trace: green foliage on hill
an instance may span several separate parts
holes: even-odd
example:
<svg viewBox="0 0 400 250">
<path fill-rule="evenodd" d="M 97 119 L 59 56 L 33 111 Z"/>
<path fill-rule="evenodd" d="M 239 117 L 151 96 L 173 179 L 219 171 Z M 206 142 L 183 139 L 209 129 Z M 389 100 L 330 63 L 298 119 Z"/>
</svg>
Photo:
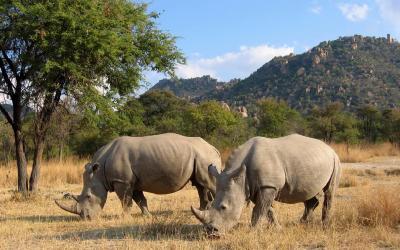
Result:
<svg viewBox="0 0 400 250">
<path fill-rule="evenodd" d="M 215 91 L 220 91 L 226 88 L 235 83 L 239 82 L 239 79 L 233 79 L 227 83 L 223 82 L 219 82 L 218 80 L 213 78 L 206 74 L 205 76 L 187 79 L 165 79 L 161 80 L 148 91 L 159 90 L 163 90 L 172 92 L 176 96 L 185 98 L 186 99 L 200 99 L 206 97 L 208 93 Z"/>
<path fill-rule="evenodd" d="M 354 111 L 361 107 L 368 105 L 375 106 L 382 110 L 400 106 L 400 44 L 396 42 L 389 43 L 386 38 L 366 37 L 356 35 L 349 37 L 342 37 L 336 40 L 324 42 L 302 54 L 274 58 L 243 80 L 215 88 L 208 93 L 204 90 L 204 94 L 198 97 L 197 100 L 212 99 L 224 101 L 233 106 L 245 105 L 249 107 L 254 107 L 257 100 L 264 98 L 273 98 L 285 101 L 291 107 L 304 113 L 310 112 L 314 106 L 322 106 L 335 102 L 339 102 L 343 104 L 345 110 Z M 194 89 L 196 82 L 191 79 L 180 80 L 181 85 L 175 85 L 176 89 L 170 88 L 174 93 L 180 96 L 186 95 L 180 89 Z M 187 95 L 194 96 L 201 94 L 199 91 L 195 94 L 187 90 Z"/>
</svg>

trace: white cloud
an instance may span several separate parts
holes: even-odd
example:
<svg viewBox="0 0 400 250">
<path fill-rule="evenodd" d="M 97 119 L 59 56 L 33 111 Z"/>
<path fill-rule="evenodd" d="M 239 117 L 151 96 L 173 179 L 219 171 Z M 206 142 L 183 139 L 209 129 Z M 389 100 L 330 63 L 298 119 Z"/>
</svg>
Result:
<svg viewBox="0 0 400 250">
<path fill-rule="evenodd" d="M 322 7 L 319 5 L 315 5 L 311 7 L 310 10 L 312 13 L 316 14 L 320 14 L 322 10 Z"/>
<path fill-rule="evenodd" d="M 220 80 L 226 81 L 235 78 L 245 78 L 261 66 L 276 56 L 281 56 L 293 53 L 294 48 L 285 46 L 281 47 L 275 47 L 267 45 L 260 45 L 255 47 L 241 46 L 239 51 L 230 52 L 217 56 L 209 58 L 189 58 L 186 65 L 179 65 L 176 70 L 177 77 L 188 78 L 197 77 L 205 75 L 210 75 Z"/>
<path fill-rule="evenodd" d="M 346 4 L 341 4 L 338 6 L 343 15 L 349 20 L 354 22 L 363 20 L 366 18 L 368 14 L 369 8 L 367 4 L 352 4 L 344 3 Z"/>
<path fill-rule="evenodd" d="M 382 19 L 394 26 L 397 30 L 399 33 L 400 31 L 400 1 L 398 0 L 376 0 L 376 2 L 379 8 Z"/>
</svg>

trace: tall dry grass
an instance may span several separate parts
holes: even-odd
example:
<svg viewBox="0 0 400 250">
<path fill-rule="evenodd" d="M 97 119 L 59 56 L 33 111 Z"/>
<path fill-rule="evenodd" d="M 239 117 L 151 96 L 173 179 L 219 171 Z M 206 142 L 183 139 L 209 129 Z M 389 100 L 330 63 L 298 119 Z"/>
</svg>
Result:
<svg viewBox="0 0 400 250">
<path fill-rule="evenodd" d="M 400 225 L 400 195 L 397 188 L 380 187 L 367 194 L 359 200 L 358 205 L 359 221 L 362 225 L 379 226 L 387 226 L 394 227 Z"/>
<path fill-rule="evenodd" d="M 40 192 L 29 199 L 18 199 L 18 195 L 13 195 L 11 188 L 15 188 L 15 182 L 0 191 L 0 248 L 9 249 L 79 249 L 83 248 L 96 249 L 265 249 L 400 249 L 399 227 L 400 223 L 400 195 L 397 191 L 400 175 L 386 173 L 385 168 L 371 169 L 360 167 L 349 168 L 344 164 L 343 175 L 350 180 L 343 179 L 352 188 L 338 188 L 333 207 L 330 226 L 324 228 L 321 224 L 321 205 L 316 209 L 314 218 L 308 225 L 300 224 L 299 220 L 303 212 L 303 204 L 285 204 L 277 202 L 273 205 L 283 229 L 279 231 L 262 223 L 258 228 L 250 227 L 251 214 L 253 204 L 244 207 L 238 226 L 218 240 L 210 240 L 205 236 L 203 228 L 190 212 L 190 205 L 198 205 L 198 193 L 191 185 L 181 191 L 167 195 L 158 195 L 145 193 L 152 216 L 141 216 L 139 208 L 134 205 L 131 212 L 132 216 L 123 216 L 120 202 L 115 193 L 110 193 L 100 219 L 89 221 L 81 221 L 78 216 L 67 213 L 56 206 L 53 199 L 62 199 L 64 192 L 78 193 L 81 189 L 81 176 L 85 160 L 69 159 L 61 164 L 57 162 L 45 162 L 43 166 Z M 4 175 L 7 171 L 16 172 L 15 165 L 0 166 L 0 183 L 4 183 Z M 79 184 L 64 185 L 68 182 Z M 389 165 L 390 170 L 394 167 Z"/>
<path fill-rule="evenodd" d="M 351 163 L 356 162 L 364 162 L 372 158 L 376 157 L 395 156 L 400 156 L 400 148 L 396 147 L 392 144 L 388 143 L 372 144 L 352 145 L 348 147 L 346 144 L 336 144 L 334 143 L 329 145 L 335 150 L 342 162 L 347 162 Z"/>
<path fill-rule="evenodd" d="M 211 240 L 206 237 L 200 224 L 190 212 L 190 205 L 197 204 L 198 200 L 196 189 L 186 189 L 170 195 L 160 195 L 146 194 L 151 212 L 153 217 L 141 216 L 138 208 L 134 205 L 132 216 L 122 216 L 121 206 L 115 194 L 110 194 L 102 215 L 98 220 L 80 221 L 76 215 L 69 214 L 55 206 L 52 199 L 61 197 L 60 193 L 51 191 L 50 197 L 45 196 L 20 202 L 11 199 L 2 203 L 2 226 L 0 226 L 0 245 L 7 249 L 44 249 L 48 248 L 67 249 L 89 248 L 94 249 L 167 249 L 400 249 L 399 232 L 396 228 L 400 218 L 396 209 L 399 205 L 400 198 L 393 186 L 387 185 L 382 186 L 378 180 L 371 179 L 372 185 L 356 187 L 351 194 L 347 189 L 338 188 L 338 195 L 334 203 L 330 225 L 325 228 L 321 225 L 321 205 L 316 209 L 314 219 L 308 224 L 302 224 L 298 222 L 303 210 L 303 204 L 291 204 L 275 203 L 275 210 L 283 228 L 279 231 L 264 224 L 256 228 L 250 227 L 250 223 L 252 204 L 244 209 L 238 226 L 218 240 Z M 64 188 L 78 190 L 80 185 L 70 185 Z"/>
<path fill-rule="evenodd" d="M 334 223 L 349 228 L 353 228 L 357 226 L 372 227 L 390 227 L 395 228 L 400 226 L 400 194 L 396 187 L 384 186 L 376 186 L 372 188 L 368 188 L 369 190 L 351 201 L 351 205 L 343 203 L 337 208 L 334 219 Z"/>
<path fill-rule="evenodd" d="M 82 159 L 75 157 L 70 157 L 60 163 L 58 160 L 43 161 L 41 168 L 40 185 L 42 187 L 51 187 L 64 184 L 78 184 L 82 183 L 82 174 L 84 169 L 84 165 L 89 161 L 86 159 Z M 2 188 L 16 186 L 17 184 L 17 179 L 16 162 L 11 162 L 5 165 L 0 165 L 0 187 Z M 28 163 L 28 174 L 31 170 L 31 163 Z"/>
</svg>

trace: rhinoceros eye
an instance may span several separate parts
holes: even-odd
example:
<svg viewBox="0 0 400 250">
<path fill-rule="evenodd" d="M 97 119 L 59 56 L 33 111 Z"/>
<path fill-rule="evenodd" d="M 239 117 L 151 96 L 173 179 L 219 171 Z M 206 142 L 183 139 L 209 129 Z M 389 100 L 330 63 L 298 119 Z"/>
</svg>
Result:
<svg viewBox="0 0 400 250">
<path fill-rule="evenodd" d="M 226 210 L 227 207 L 225 206 L 227 205 L 221 204 L 220 206 L 220 210 Z"/>
</svg>

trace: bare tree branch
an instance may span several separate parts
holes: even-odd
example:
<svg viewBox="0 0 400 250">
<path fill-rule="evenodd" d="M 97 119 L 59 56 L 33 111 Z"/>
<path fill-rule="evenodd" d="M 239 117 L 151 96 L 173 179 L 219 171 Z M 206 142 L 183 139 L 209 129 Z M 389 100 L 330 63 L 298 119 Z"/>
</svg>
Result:
<svg viewBox="0 0 400 250">
<path fill-rule="evenodd" d="M 13 73 L 13 74 L 17 81 L 18 83 L 20 80 L 19 75 L 15 66 L 13 62 L 8 56 L 5 50 L 3 48 L 1 51 L 3 56 L 10 68 Z"/>
<path fill-rule="evenodd" d="M 9 94 L 13 99 L 15 93 L 14 92 L 14 87 L 7 73 L 7 71 L 4 64 L 3 60 L 0 56 L 0 67 L 2 74 L 3 77 L 7 85 Z"/>
</svg>

